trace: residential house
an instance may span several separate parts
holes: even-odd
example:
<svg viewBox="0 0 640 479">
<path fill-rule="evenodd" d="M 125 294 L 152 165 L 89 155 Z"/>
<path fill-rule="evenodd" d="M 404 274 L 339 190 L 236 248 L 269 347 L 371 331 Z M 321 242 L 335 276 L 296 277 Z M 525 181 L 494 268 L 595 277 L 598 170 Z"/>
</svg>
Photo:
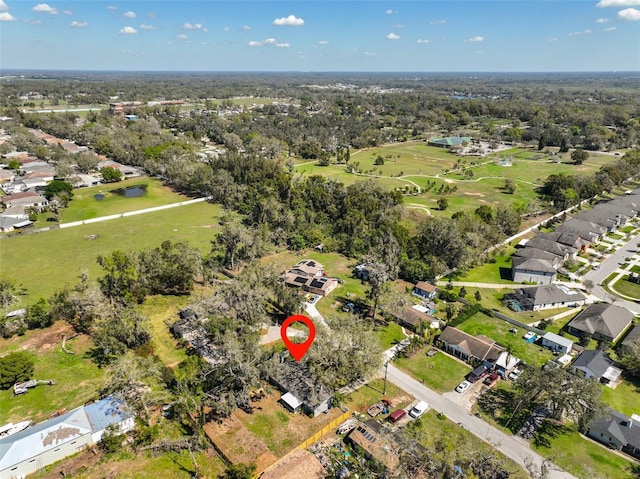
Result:
<svg viewBox="0 0 640 479">
<path fill-rule="evenodd" d="M 582 375 L 587 379 L 594 378 L 604 384 L 615 383 L 619 378 L 622 373 L 621 369 L 614 367 L 613 362 L 603 350 L 584 350 L 571 366 L 572 371 Z"/>
<path fill-rule="evenodd" d="M 626 330 L 632 323 L 634 316 L 630 311 L 622 307 L 607 303 L 596 303 L 590 305 L 581 312 L 568 323 L 566 327 L 568 332 L 573 335 L 580 337 L 587 335 L 591 336 L 594 340 L 604 340 L 614 343 L 618 341 Z"/>
<path fill-rule="evenodd" d="M 608 232 L 614 231 L 619 227 L 620 227 L 623 222 L 621 215 L 595 209 L 589 210 L 584 210 L 575 215 L 574 218 L 596 224 L 606 228 Z"/>
<path fill-rule="evenodd" d="M 16 174 L 14 170 L 6 169 L 0 169 L 0 183 L 11 183 L 14 179 L 16 176 Z"/>
<path fill-rule="evenodd" d="M 541 344 L 542 346 L 552 350 L 552 351 L 561 353 L 565 354 L 569 354 L 573 348 L 573 342 L 569 339 L 556 334 L 551 332 L 546 332 L 542 337 Z"/>
<path fill-rule="evenodd" d="M 640 326 L 636 326 L 632 328 L 621 343 L 623 347 L 627 347 L 627 348 L 631 347 L 632 343 L 636 343 L 640 344 Z"/>
<path fill-rule="evenodd" d="M 536 248 L 561 257 L 563 261 L 565 261 L 576 254 L 578 250 L 577 249 L 560 243 L 536 236 L 527 242 L 525 249 Z"/>
<path fill-rule="evenodd" d="M 437 295 L 437 288 L 433 285 L 424 281 L 420 281 L 413 287 L 412 294 L 424 300 L 430 300 L 434 299 Z"/>
<path fill-rule="evenodd" d="M 428 146 L 432 146 L 444 148 L 449 148 L 471 142 L 471 137 L 445 137 L 443 138 L 433 138 L 428 141 Z"/>
<path fill-rule="evenodd" d="M 438 338 L 441 347 L 447 352 L 467 362 L 478 361 L 489 367 L 493 366 L 500 356 L 500 354 L 504 349 L 491 339 L 481 335 L 474 337 L 454 327 L 447 326 Z"/>
<path fill-rule="evenodd" d="M 397 467 L 399 459 L 397 454 L 394 453 L 394 448 L 388 438 L 380 434 L 381 425 L 372 419 L 364 423 L 360 423 L 347 436 L 346 441 L 355 446 L 356 450 L 362 450 L 366 459 L 373 459 L 381 463 L 388 469 L 393 470 Z"/>
<path fill-rule="evenodd" d="M 333 398 L 333 392 L 329 390 L 315 381 L 307 367 L 302 363 L 288 359 L 284 356 L 280 358 L 280 363 L 271 377 L 271 382 L 283 392 L 281 399 L 283 406 L 292 412 L 302 411 L 311 417 L 315 417 L 329 409 Z"/>
<path fill-rule="evenodd" d="M 558 231 L 555 231 L 547 233 L 541 233 L 535 236 L 537 238 L 541 238 L 574 248 L 578 250 L 584 250 L 592 243 L 590 238 L 585 239 L 576 234 L 569 233 L 565 233 Z"/>
<path fill-rule="evenodd" d="M 369 279 L 370 272 L 373 265 L 372 263 L 364 263 L 360 264 L 355 267 L 353 272 L 356 278 L 358 278 L 364 281 L 368 281 Z"/>
<path fill-rule="evenodd" d="M 323 297 L 326 296 L 339 286 L 338 280 L 334 278 L 320 277 L 311 277 L 304 286 L 304 290 L 310 293 L 319 295 Z"/>
<path fill-rule="evenodd" d="M 585 304 L 587 299 L 585 295 L 577 291 L 571 290 L 563 285 L 543 285 L 541 286 L 517 289 L 514 293 L 505 294 L 503 301 L 511 309 L 515 311 L 538 311 L 540 310 L 580 306 Z"/>
<path fill-rule="evenodd" d="M 615 410 L 609 410 L 608 415 L 593 422 L 590 426 L 587 435 L 597 441 L 626 453 L 636 458 L 640 459 L 640 422 L 636 416 L 629 417 Z"/>
<path fill-rule="evenodd" d="M 495 363 L 494 368 L 495 372 L 499 374 L 503 378 L 507 377 L 508 374 L 519 364 L 521 360 L 508 352 L 509 351 L 502 351 L 499 356 Z"/>
<path fill-rule="evenodd" d="M 300 287 L 307 292 L 320 295 L 324 297 L 330 293 L 339 286 L 339 281 L 334 278 L 330 278 L 325 276 L 324 268 L 322 264 L 314 260 L 302 260 L 295 265 L 290 269 L 284 272 L 281 279 L 285 285 L 292 287 Z"/>
<path fill-rule="evenodd" d="M 571 218 L 565 222 L 555 230 L 557 232 L 573 234 L 577 235 L 586 240 L 593 242 L 603 236 L 607 232 L 607 228 L 604 227 L 589 221 L 585 221 L 577 218 Z"/>
<path fill-rule="evenodd" d="M 512 278 L 514 282 L 523 283 L 527 283 L 550 284 L 555 281 L 557 270 L 561 263 L 557 263 L 546 259 L 540 259 L 517 256 L 512 256 Z"/>
<path fill-rule="evenodd" d="M 33 224 L 33 222 L 29 220 L 20 217 L 16 218 L 16 217 L 0 215 L 0 232 L 10 232 L 19 229 L 27 227 Z"/>
<path fill-rule="evenodd" d="M 402 326 L 416 333 L 421 328 L 432 324 L 432 323 L 438 320 L 426 312 L 426 308 L 417 305 L 412 307 L 408 307 L 392 314 L 396 322 Z"/>
<path fill-rule="evenodd" d="M 33 192 L 21 192 L 5 196 L 0 199 L 5 208 L 20 207 L 24 208 L 29 207 L 35 207 L 40 210 L 41 210 L 48 205 L 48 201 L 42 196 Z"/>
<path fill-rule="evenodd" d="M 116 425 L 122 433 L 134 428 L 134 418 L 124 410 L 122 403 L 115 399 L 108 397 L 30 427 L 12 435 L 0 438 L 0 477 L 9 479 L 25 477 L 69 456 L 83 450 L 101 440 L 106 428 L 111 425 Z"/>
</svg>

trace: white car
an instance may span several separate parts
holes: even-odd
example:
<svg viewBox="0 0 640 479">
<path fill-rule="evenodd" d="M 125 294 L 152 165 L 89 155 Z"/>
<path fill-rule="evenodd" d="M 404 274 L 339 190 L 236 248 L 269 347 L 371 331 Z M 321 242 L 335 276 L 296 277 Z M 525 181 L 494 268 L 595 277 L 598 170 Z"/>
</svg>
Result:
<svg viewBox="0 0 640 479">
<path fill-rule="evenodd" d="M 468 381 L 464 380 L 464 381 L 457 386 L 456 385 L 455 391 L 459 393 L 461 393 L 468 389 L 471 385 L 472 384 Z"/>
<path fill-rule="evenodd" d="M 517 380 L 520 374 L 521 374 L 521 370 L 516 368 L 511 372 L 508 375 L 508 379 L 513 381 Z"/>
<path fill-rule="evenodd" d="M 420 401 L 409 411 L 409 415 L 414 418 L 418 418 L 424 414 L 428 409 L 428 405 L 425 401 Z"/>
<path fill-rule="evenodd" d="M 535 332 L 529 331 L 528 332 L 524 334 L 523 339 L 528 340 L 536 336 Z"/>
</svg>

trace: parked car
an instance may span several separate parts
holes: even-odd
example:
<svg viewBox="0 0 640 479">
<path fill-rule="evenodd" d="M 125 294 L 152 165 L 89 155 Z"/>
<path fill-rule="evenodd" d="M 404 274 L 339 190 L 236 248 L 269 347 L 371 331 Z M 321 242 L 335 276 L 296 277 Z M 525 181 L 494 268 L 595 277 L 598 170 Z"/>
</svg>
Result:
<svg viewBox="0 0 640 479">
<path fill-rule="evenodd" d="M 523 339 L 528 340 L 529 340 L 535 337 L 536 335 L 534 332 L 530 331 L 529 331 L 524 334 Z"/>
<path fill-rule="evenodd" d="M 497 373 L 493 373 L 491 374 L 485 378 L 484 383 L 485 385 L 490 386 L 491 386 L 496 383 L 499 378 L 499 376 Z"/>
<path fill-rule="evenodd" d="M 461 393 L 468 389 L 471 385 L 472 384 L 468 381 L 465 380 L 459 384 L 455 389 L 456 392 Z"/>
<path fill-rule="evenodd" d="M 425 401 L 420 401 L 409 411 L 409 415 L 414 418 L 418 418 L 424 414 L 428 409 L 428 405 Z"/>
<path fill-rule="evenodd" d="M 406 411 L 403 409 L 398 409 L 388 416 L 388 421 L 393 423 L 397 422 L 401 419 L 406 416 Z"/>
<path fill-rule="evenodd" d="M 511 372 L 508 375 L 508 379 L 513 381 L 517 380 L 520 374 L 521 374 L 521 370 L 516 368 Z"/>
<path fill-rule="evenodd" d="M 352 311 L 355 305 L 353 304 L 355 303 L 347 303 L 342 307 L 342 311 L 344 312 L 348 312 Z"/>
</svg>

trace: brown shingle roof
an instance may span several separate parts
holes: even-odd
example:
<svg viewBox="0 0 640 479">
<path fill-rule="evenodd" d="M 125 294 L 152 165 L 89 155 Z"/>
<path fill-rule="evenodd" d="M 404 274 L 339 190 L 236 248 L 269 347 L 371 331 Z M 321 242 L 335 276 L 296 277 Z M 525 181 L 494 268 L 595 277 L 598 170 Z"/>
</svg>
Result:
<svg viewBox="0 0 640 479">
<path fill-rule="evenodd" d="M 461 349 L 468 355 L 476 358 L 480 360 L 488 360 L 493 361 L 497 360 L 502 349 L 491 339 L 481 335 L 474 337 L 456 328 L 448 326 L 444 330 L 438 339 L 447 345 L 454 345 Z"/>
</svg>

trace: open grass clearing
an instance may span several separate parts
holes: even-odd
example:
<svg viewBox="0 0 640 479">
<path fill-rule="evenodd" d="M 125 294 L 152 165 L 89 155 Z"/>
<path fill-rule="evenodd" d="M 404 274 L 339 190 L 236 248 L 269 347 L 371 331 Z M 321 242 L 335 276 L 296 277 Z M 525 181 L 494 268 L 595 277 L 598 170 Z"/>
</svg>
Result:
<svg viewBox="0 0 640 479">
<path fill-rule="evenodd" d="M 564 429 L 562 433 L 549 439 L 549 447 L 537 447 L 532 444 L 532 448 L 541 455 L 548 458 L 553 462 L 568 472 L 579 478 L 594 478 L 598 477 L 610 479 L 628 479 L 632 477 L 631 470 L 632 462 L 610 451 L 606 447 L 593 442 L 581 436 L 578 432 Z"/>
<path fill-rule="evenodd" d="M 625 275 L 613 283 L 609 283 L 609 288 L 616 292 L 620 293 L 620 294 L 631 298 L 640 299 L 640 284 L 630 281 L 629 276 Z"/>
<path fill-rule="evenodd" d="M 483 335 L 492 339 L 503 346 L 511 345 L 512 349 L 512 354 L 532 366 L 541 366 L 548 360 L 553 358 L 551 351 L 538 345 L 526 342 L 522 337 L 526 331 L 522 328 L 515 327 L 511 324 L 496 318 L 488 316 L 482 313 L 478 313 L 473 316 L 458 326 L 459 329 L 473 336 Z M 514 329 L 517 331 L 515 334 L 510 331 Z"/>
<path fill-rule="evenodd" d="M 0 391 L 0 424 L 30 419 L 37 422 L 44 420 L 50 413 L 65 408 L 70 410 L 83 404 L 90 399 L 97 399 L 99 389 L 103 386 L 104 370 L 99 368 L 87 357 L 87 353 L 93 346 L 91 339 L 84 334 L 68 341 L 65 346 L 76 354 L 67 354 L 61 348 L 61 334 L 72 335 L 72 329 L 67 323 L 60 321 L 45 330 L 33 330 L 24 335 L 5 340 L 0 340 L 0 350 L 7 352 L 23 348 L 34 356 L 35 364 L 33 379 L 47 380 L 52 378 L 57 383 L 53 385 L 41 385 L 31 389 L 25 394 L 14 397 L 12 389 Z"/>
<path fill-rule="evenodd" d="M 503 255 L 497 255 L 494 262 L 485 263 L 476 267 L 461 275 L 456 275 L 452 276 L 452 281 L 485 283 L 490 284 L 509 284 L 514 287 L 518 285 L 511 280 L 511 256 L 516 249 L 512 247 L 508 247 Z"/>
<path fill-rule="evenodd" d="M 401 326 L 394 322 L 390 322 L 385 325 L 381 325 L 376 328 L 376 331 L 380 345 L 384 351 L 390 348 L 401 341 L 407 337 L 403 332 Z"/>
<path fill-rule="evenodd" d="M 602 387 L 603 391 L 602 398 L 605 403 L 613 409 L 629 416 L 636 414 L 640 415 L 640 379 L 636 378 L 632 376 L 624 375 L 624 380 L 614 389 L 604 386 Z"/>
<path fill-rule="evenodd" d="M 210 242 L 214 239 L 219 227 L 218 221 L 222 213 L 221 206 L 207 203 L 197 203 L 182 207 L 97 223 L 27 235 L 17 236 L 0 240 L 2 260 L 0 267 L 3 274 L 20 282 L 27 290 L 27 295 L 23 300 L 23 305 L 35 301 L 39 297 L 47 298 L 66 285 L 75 285 L 81 271 L 86 270 L 94 280 L 102 271 L 96 260 L 98 255 L 108 254 L 117 249 L 127 251 L 158 247 L 164 240 L 185 241 L 205 253 L 211 250 Z M 90 235 L 97 235 L 97 239 L 87 239 Z"/>
<path fill-rule="evenodd" d="M 429 346 L 417 352 L 411 357 L 398 357 L 394 361 L 397 366 L 410 374 L 415 378 L 420 380 L 429 388 L 442 392 L 447 392 L 452 390 L 463 380 L 465 375 L 470 372 L 471 366 L 451 357 L 445 353 L 439 350 L 437 354 L 433 356 L 427 356 L 426 353 L 432 348 Z"/>
<path fill-rule="evenodd" d="M 67 208 L 60 210 L 60 222 L 65 223 L 89 219 L 170 204 L 177 203 L 192 199 L 182 194 L 176 193 L 159 179 L 147 177 L 129 179 L 115 183 L 104 184 L 93 187 L 73 189 L 74 195 Z M 114 192 L 115 190 L 135 186 L 144 186 L 147 194 L 139 197 L 127 198 Z M 103 194 L 105 199 L 97 200 L 93 196 L 99 193 Z"/>
</svg>

